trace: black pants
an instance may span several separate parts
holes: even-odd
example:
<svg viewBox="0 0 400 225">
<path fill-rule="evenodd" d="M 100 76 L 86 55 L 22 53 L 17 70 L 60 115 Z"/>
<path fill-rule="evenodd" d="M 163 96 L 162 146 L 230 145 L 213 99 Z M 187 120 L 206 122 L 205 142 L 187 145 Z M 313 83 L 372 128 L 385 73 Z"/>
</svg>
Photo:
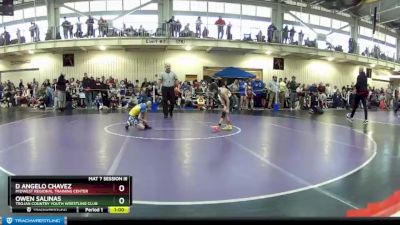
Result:
<svg viewBox="0 0 400 225">
<path fill-rule="evenodd" d="M 162 89 L 162 94 L 163 112 L 166 117 L 168 115 L 168 111 L 171 115 L 172 113 L 174 108 L 175 102 L 175 96 L 174 87 L 167 87 L 163 86 Z M 168 109 L 168 101 L 170 102 L 169 107 Z"/>
<path fill-rule="evenodd" d="M 365 120 L 367 120 L 367 111 L 366 96 L 359 95 L 357 94 L 354 99 L 353 105 L 353 109 L 351 114 L 351 118 L 353 118 L 354 115 L 357 108 L 358 108 L 360 101 L 362 102 L 364 111 Z"/>
<path fill-rule="evenodd" d="M 399 111 L 400 107 L 400 101 L 397 102 L 397 108 L 396 106 L 395 113 L 397 113 Z"/>
</svg>

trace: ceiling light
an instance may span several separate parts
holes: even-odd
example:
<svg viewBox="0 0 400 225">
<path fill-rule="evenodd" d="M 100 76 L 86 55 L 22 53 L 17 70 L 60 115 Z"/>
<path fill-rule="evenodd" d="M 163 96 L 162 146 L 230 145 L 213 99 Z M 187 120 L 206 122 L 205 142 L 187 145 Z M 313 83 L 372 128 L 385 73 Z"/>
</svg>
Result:
<svg viewBox="0 0 400 225">
<path fill-rule="evenodd" d="M 268 50 L 269 51 L 264 52 L 268 55 L 271 55 L 272 53 L 272 52 Z"/>
<path fill-rule="evenodd" d="M 375 64 L 371 64 L 370 67 L 373 68 L 377 65 Z"/>
<path fill-rule="evenodd" d="M 103 51 L 107 49 L 106 48 L 105 46 L 99 46 L 99 49 Z"/>
<path fill-rule="evenodd" d="M 333 61 L 334 59 L 334 57 L 328 57 L 327 60 L 329 61 Z"/>
<path fill-rule="evenodd" d="M 34 54 L 34 51 L 33 50 L 29 50 L 28 53 L 30 54 Z"/>
<path fill-rule="evenodd" d="M 193 48 L 190 46 L 186 46 L 185 49 L 187 51 L 189 51 Z"/>
</svg>

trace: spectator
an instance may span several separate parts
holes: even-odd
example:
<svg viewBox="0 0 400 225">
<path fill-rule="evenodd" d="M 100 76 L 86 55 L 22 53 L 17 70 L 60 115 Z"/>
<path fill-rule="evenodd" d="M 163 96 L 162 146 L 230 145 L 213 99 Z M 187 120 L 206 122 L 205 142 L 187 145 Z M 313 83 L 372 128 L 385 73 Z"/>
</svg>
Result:
<svg viewBox="0 0 400 225">
<path fill-rule="evenodd" d="M 257 107 L 265 107 L 265 97 L 264 92 L 265 84 L 258 78 L 260 77 L 256 77 L 252 82 L 251 85 L 253 90 L 255 94 L 254 99 L 254 106 Z"/>
<path fill-rule="evenodd" d="M 190 27 L 189 22 L 185 27 L 183 31 L 182 32 L 182 36 L 185 37 L 190 37 L 192 32 L 193 31 L 190 31 L 189 25 Z"/>
<path fill-rule="evenodd" d="M 80 20 L 80 17 L 78 17 L 78 20 L 75 25 L 76 25 L 77 29 L 76 27 L 76 31 L 75 36 L 78 38 L 82 38 L 83 34 L 82 29 L 82 24 Z"/>
<path fill-rule="evenodd" d="M 387 107 L 387 109 L 390 109 L 392 105 L 393 95 L 393 91 L 391 85 L 389 84 L 386 90 L 385 103 Z"/>
<path fill-rule="evenodd" d="M 180 37 L 182 26 L 181 22 L 178 20 L 176 21 L 175 30 L 175 37 L 179 37 L 178 36 Z"/>
<path fill-rule="evenodd" d="M 279 83 L 277 81 L 277 77 L 275 76 L 273 76 L 273 78 L 268 84 L 269 99 L 268 100 L 268 108 L 271 109 L 273 102 L 274 104 L 276 100 L 276 96 L 279 91 Z"/>
<path fill-rule="evenodd" d="M 91 89 L 92 83 L 91 79 L 88 77 L 87 73 L 84 73 L 84 76 L 82 82 L 82 87 L 84 91 L 85 95 L 85 107 L 88 107 L 92 105 L 92 93 Z"/>
<path fill-rule="evenodd" d="M 65 78 L 63 74 L 61 74 L 58 79 L 56 88 L 57 90 L 58 106 L 60 111 L 64 111 L 66 104 L 66 82 Z"/>
<path fill-rule="evenodd" d="M 226 24 L 224 20 L 223 20 L 221 16 L 219 16 L 219 19 L 215 22 L 215 26 L 216 24 L 218 28 L 218 39 L 222 39 L 224 34 L 224 27 Z"/>
<path fill-rule="evenodd" d="M 303 85 L 299 85 L 296 90 L 297 95 L 299 100 L 299 107 L 302 111 L 305 107 L 305 93 L 306 89 L 305 88 L 305 84 L 301 84 Z"/>
<path fill-rule="evenodd" d="M 20 44 L 21 42 L 21 32 L 19 28 L 17 28 L 17 35 L 16 33 L 17 37 L 17 43 Z"/>
<path fill-rule="evenodd" d="M 4 27 L 4 31 L 3 35 L 4 37 L 5 45 L 9 45 L 11 42 L 10 37 L 11 39 L 10 34 L 6 29 L 6 27 Z"/>
<path fill-rule="evenodd" d="M 227 38 L 228 40 L 232 40 L 232 32 L 231 34 L 232 25 L 230 21 L 227 26 L 227 30 L 226 35 L 227 33 Z"/>
<path fill-rule="evenodd" d="M 298 85 L 296 81 L 296 77 L 294 76 L 292 76 L 292 81 L 289 82 L 288 85 L 290 93 L 290 108 L 291 110 L 295 109 L 295 103 L 297 96 L 297 91 Z"/>
<path fill-rule="evenodd" d="M 68 32 L 70 28 L 71 24 L 66 18 L 65 16 L 64 19 L 64 20 L 62 24 L 61 25 L 63 29 L 63 31 L 64 39 L 68 39 Z"/>
<path fill-rule="evenodd" d="M 203 39 L 204 38 L 208 38 L 209 32 L 207 28 L 208 27 L 204 27 L 202 34 Z"/>
<path fill-rule="evenodd" d="M 29 29 L 31 37 L 31 42 L 35 42 L 36 38 L 35 40 L 35 29 L 34 22 L 31 22 L 31 25 Z"/>
<path fill-rule="evenodd" d="M 318 95 L 319 93 L 318 98 L 322 109 L 323 108 L 328 108 L 327 103 L 326 87 L 324 86 L 322 82 L 321 82 L 318 87 L 317 89 L 318 91 Z"/>
<path fill-rule="evenodd" d="M 196 37 L 200 38 L 201 33 L 201 29 L 202 21 L 200 16 L 199 16 L 196 21 Z"/>
<path fill-rule="evenodd" d="M 22 78 L 21 80 L 20 78 L 19 89 L 23 89 L 24 87 Z"/>
<path fill-rule="evenodd" d="M 106 34 L 105 30 L 106 26 L 106 22 L 101 16 L 98 22 L 99 36 L 97 37 L 104 37 Z"/>
<path fill-rule="evenodd" d="M 174 37 L 175 36 L 176 24 L 175 17 L 173 16 L 166 22 L 169 26 L 170 36 Z"/>
<path fill-rule="evenodd" d="M 276 32 L 276 27 L 272 24 L 268 26 L 267 31 L 267 40 L 268 42 L 272 42 L 273 40 L 275 30 Z"/>
<path fill-rule="evenodd" d="M 94 28 L 93 30 L 94 20 L 90 14 L 87 20 L 86 19 L 87 29 L 87 37 L 95 37 Z"/>
<path fill-rule="evenodd" d="M 289 33 L 290 37 L 290 44 L 293 44 L 294 42 L 294 36 L 296 32 L 294 28 L 294 26 L 292 26 L 292 28 Z"/>
<path fill-rule="evenodd" d="M 289 30 L 287 25 L 286 25 L 282 32 L 282 43 L 287 44 L 288 38 L 288 34 Z"/>
<path fill-rule="evenodd" d="M 280 107 L 283 108 L 284 108 L 284 104 L 286 99 L 287 86 L 285 82 L 284 82 L 281 77 L 279 80 L 279 99 Z"/>
<path fill-rule="evenodd" d="M 259 30 L 258 34 L 256 36 L 257 42 L 263 42 L 264 40 L 263 39 L 263 35 L 262 30 Z"/>
<path fill-rule="evenodd" d="M 304 32 L 303 34 L 302 29 L 298 34 L 298 45 L 302 46 L 303 44 Z"/>
</svg>

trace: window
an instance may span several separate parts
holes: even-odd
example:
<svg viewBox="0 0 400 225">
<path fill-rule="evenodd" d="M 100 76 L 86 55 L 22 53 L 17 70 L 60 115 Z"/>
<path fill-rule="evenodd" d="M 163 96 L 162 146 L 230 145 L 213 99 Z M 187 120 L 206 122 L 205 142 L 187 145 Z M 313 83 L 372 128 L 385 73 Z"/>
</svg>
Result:
<svg viewBox="0 0 400 225">
<path fill-rule="evenodd" d="M 132 10 L 134 8 L 138 7 L 140 5 L 140 1 L 138 0 L 123 0 L 123 6 L 124 10 Z"/>
<path fill-rule="evenodd" d="M 374 38 L 379 39 L 377 40 L 385 41 L 385 34 L 384 34 L 380 32 L 375 32 Z"/>
<path fill-rule="evenodd" d="M 38 6 L 40 7 L 36 7 L 36 17 L 47 16 L 47 7 L 45 6 Z"/>
<path fill-rule="evenodd" d="M 257 6 L 256 11 L 257 9 L 257 13 L 256 15 L 260 17 L 265 17 L 270 18 L 271 16 L 271 8 L 265 7 Z"/>
<path fill-rule="evenodd" d="M 240 4 L 225 3 L 225 13 L 228 14 L 240 14 L 241 12 L 241 8 Z"/>
<path fill-rule="evenodd" d="M 66 3 L 63 5 L 70 7 L 71 8 L 75 8 L 75 3 Z"/>
<path fill-rule="evenodd" d="M 188 1 L 173 1 L 173 10 L 176 11 L 189 11 L 190 9 L 190 2 Z"/>
<path fill-rule="evenodd" d="M 26 8 L 28 9 L 24 9 L 24 18 L 30 18 L 35 17 L 35 12 L 34 8 Z"/>
<path fill-rule="evenodd" d="M 396 45 L 397 39 L 395 37 L 388 35 L 386 35 L 386 42 L 393 45 Z"/>
<path fill-rule="evenodd" d="M 106 11 L 106 1 L 91 1 L 90 4 L 90 11 Z"/>
<path fill-rule="evenodd" d="M 75 5 L 75 9 L 79 10 L 81 12 L 89 12 L 89 2 L 85 1 L 87 2 L 76 2 Z"/>
<path fill-rule="evenodd" d="M 332 28 L 336 29 L 340 29 L 341 25 L 340 21 L 338 20 L 332 19 Z"/>
<path fill-rule="evenodd" d="M 252 38 L 256 38 L 256 36 L 259 32 L 261 29 L 261 32 L 264 34 L 262 35 L 266 35 L 267 29 L 270 24 L 271 23 L 263 22 L 265 21 L 247 20 L 242 20 L 242 33 L 245 34 L 251 34 Z M 234 29 L 234 27 L 231 28 Z M 242 36 L 241 38 L 243 38 Z"/>
<path fill-rule="evenodd" d="M 191 11 L 207 12 L 207 2 L 201 1 L 191 1 L 190 4 Z"/>
<path fill-rule="evenodd" d="M 347 32 L 351 32 L 351 30 L 350 26 L 348 26 L 342 29 L 342 30 Z"/>
<path fill-rule="evenodd" d="M 343 27 L 350 25 L 348 24 L 350 23 L 344 22 L 341 21 L 340 26 Z"/>
<path fill-rule="evenodd" d="M 118 11 L 122 10 L 122 0 L 107 0 L 107 11 Z"/>
<path fill-rule="evenodd" d="M 141 10 L 158 10 L 158 4 L 156 3 L 152 3 L 148 5 L 147 5 L 140 9 Z"/>
<path fill-rule="evenodd" d="M 292 15 L 288 13 L 284 13 L 284 20 L 287 21 L 296 21 L 296 20 Z"/>
<path fill-rule="evenodd" d="M 75 12 L 71 10 L 64 7 L 60 7 L 60 14 L 68 14 L 73 13 Z"/>
<path fill-rule="evenodd" d="M 329 27 L 330 29 L 331 25 L 331 19 L 326 17 L 322 17 L 321 15 L 320 20 L 320 26 Z"/>
<path fill-rule="evenodd" d="M 13 17 L 14 16 L 3 16 L 3 23 L 10 22 L 14 20 Z"/>
<path fill-rule="evenodd" d="M 298 17 L 305 23 L 309 23 L 310 21 L 309 20 L 310 14 L 306 13 L 299 13 L 300 16 L 296 16 Z"/>
<path fill-rule="evenodd" d="M 364 27 L 361 26 L 360 29 L 360 35 L 367 36 L 367 37 L 371 37 L 372 35 L 372 29 L 371 29 Z"/>
<path fill-rule="evenodd" d="M 244 5 L 243 3 L 242 8 L 242 14 L 244 15 L 255 16 L 256 14 L 256 6 L 250 5 Z"/>
<path fill-rule="evenodd" d="M 14 13 L 14 20 L 19 20 L 23 19 L 23 10 L 15 10 Z"/>
<path fill-rule="evenodd" d="M 211 12 L 220 13 L 224 13 L 224 3 L 218 2 L 208 2 L 208 11 Z"/>
<path fill-rule="evenodd" d="M 311 13 L 310 18 L 310 23 L 314 25 L 319 25 L 319 21 L 320 17 L 315 15 L 312 15 Z"/>
</svg>

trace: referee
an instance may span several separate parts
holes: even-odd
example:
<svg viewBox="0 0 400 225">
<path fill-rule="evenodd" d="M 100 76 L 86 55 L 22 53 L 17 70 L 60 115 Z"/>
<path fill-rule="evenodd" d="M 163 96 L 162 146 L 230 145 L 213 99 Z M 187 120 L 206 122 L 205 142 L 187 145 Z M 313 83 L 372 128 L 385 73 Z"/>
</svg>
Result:
<svg viewBox="0 0 400 225">
<path fill-rule="evenodd" d="M 173 115 L 173 111 L 175 103 L 175 94 L 174 89 L 177 79 L 177 77 L 175 73 L 171 71 L 171 65 L 167 63 L 166 65 L 165 63 L 165 72 L 162 72 L 160 76 L 160 80 L 162 85 L 162 98 L 163 108 L 164 118 L 168 118 L 168 111 L 169 113 L 171 118 Z M 168 100 L 169 102 L 169 109 L 168 106 Z"/>
</svg>

